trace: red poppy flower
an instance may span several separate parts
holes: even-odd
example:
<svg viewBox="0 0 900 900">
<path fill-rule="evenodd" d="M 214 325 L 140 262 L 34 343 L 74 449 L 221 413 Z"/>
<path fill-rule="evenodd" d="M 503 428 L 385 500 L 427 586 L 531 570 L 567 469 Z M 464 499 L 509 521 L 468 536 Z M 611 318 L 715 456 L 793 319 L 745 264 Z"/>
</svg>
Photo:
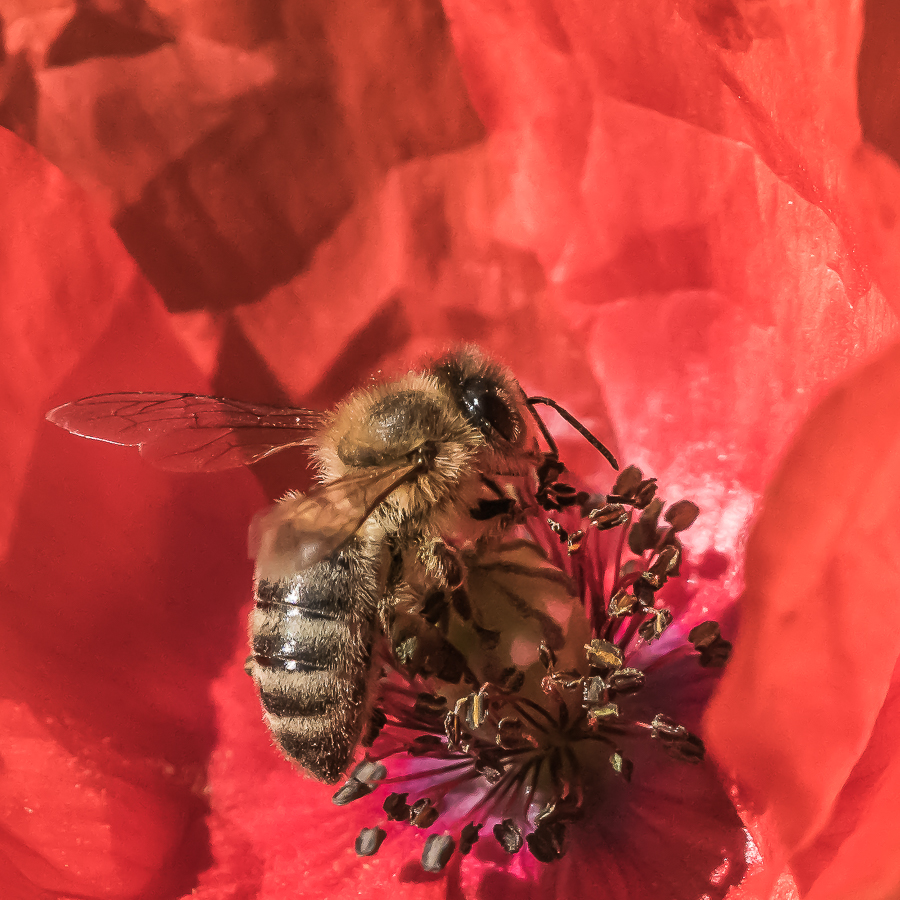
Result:
<svg viewBox="0 0 900 900">
<path fill-rule="evenodd" d="M 660 478 L 666 497 L 691 497 L 704 512 L 689 534 L 689 609 L 718 617 L 746 586 L 734 658 L 702 731 L 760 851 L 735 896 L 767 896 L 774 887 L 825 899 L 896 892 L 897 644 L 892 626 L 897 352 L 891 345 L 900 280 L 895 238 L 900 182 L 895 164 L 862 141 L 854 86 L 862 12 L 826 0 L 803 9 L 756 2 L 452 3 L 409 6 L 265 4 L 14 6 L 4 10 L 0 122 L 37 147 L 0 132 L 3 318 L 3 641 L 1 878 L 11 898 L 271 898 L 396 892 L 406 897 L 573 894 L 573 869 L 551 862 L 536 876 L 496 860 L 427 876 L 411 841 L 387 842 L 375 858 L 358 860 L 352 844 L 367 814 L 333 808 L 331 790 L 302 778 L 272 749 L 242 667 L 251 574 L 244 529 L 258 507 L 309 478 L 302 455 L 287 451 L 253 471 L 196 477 L 159 474 L 123 449 L 78 441 L 42 421 L 54 404 L 103 390 L 191 390 L 325 408 L 380 368 L 393 371 L 449 344 L 473 340 L 508 362 L 527 389 L 559 398 L 622 457 Z M 669 886 L 643 879 L 671 859 L 649 849 L 645 870 L 624 869 L 617 890 L 689 897 L 696 885 L 674 864 Z M 591 449 L 560 431 L 564 459 L 591 487 L 608 487 Z M 883 24 L 866 32 L 863 75 L 876 71 Z M 885 102 L 868 108 L 867 135 L 878 126 Z M 758 523 L 743 553 L 746 522 L 760 508 Z M 694 853 L 705 853 L 711 835 L 695 833 Z M 602 829 L 587 830 L 581 860 Z M 629 815 L 650 816 L 639 796 Z M 817 406 L 848 369 L 849 380 Z"/>
</svg>

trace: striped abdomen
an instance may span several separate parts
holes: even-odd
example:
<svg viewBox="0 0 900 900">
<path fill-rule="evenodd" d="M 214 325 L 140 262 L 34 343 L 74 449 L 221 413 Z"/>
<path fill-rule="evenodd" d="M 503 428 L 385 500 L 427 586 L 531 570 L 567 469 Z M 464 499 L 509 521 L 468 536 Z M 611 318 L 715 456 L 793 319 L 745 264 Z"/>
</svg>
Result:
<svg viewBox="0 0 900 900">
<path fill-rule="evenodd" d="M 264 572 L 257 572 L 256 605 L 250 620 L 252 651 L 250 672 L 257 683 L 267 722 L 283 751 L 321 781 L 336 782 L 351 760 L 368 712 L 368 684 L 377 613 L 379 576 L 374 549 L 357 538 L 322 562 L 285 580 L 267 580 Z"/>
</svg>

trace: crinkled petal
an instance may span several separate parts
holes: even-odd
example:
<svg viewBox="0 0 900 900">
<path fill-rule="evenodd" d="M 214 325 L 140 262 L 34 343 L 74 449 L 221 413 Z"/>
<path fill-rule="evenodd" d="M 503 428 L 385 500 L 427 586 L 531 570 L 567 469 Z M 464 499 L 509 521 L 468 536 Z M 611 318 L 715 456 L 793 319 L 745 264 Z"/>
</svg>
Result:
<svg viewBox="0 0 900 900">
<path fill-rule="evenodd" d="M 201 487 L 147 473 L 125 452 L 39 431 L 45 409 L 80 392 L 128 387 L 189 388 L 325 408 L 380 369 L 393 370 L 455 341 L 479 341 L 511 363 L 527 389 L 559 397 L 600 436 L 709 511 L 690 539 L 712 566 L 686 590 L 690 610 L 719 613 L 740 588 L 740 532 L 785 443 L 826 385 L 896 332 L 898 183 L 897 166 L 860 143 L 854 76 L 863 4 L 736 2 L 453 2 L 383 5 L 210 3 L 50 5 L 23 0 L 4 9 L 0 58 L 0 123 L 19 132 L 101 203 L 102 215 L 58 174 L 21 147 L 4 157 L 3 306 L 4 368 L 2 537 L 15 542 L 6 570 L 16 603 L 8 625 L 17 670 L 8 717 L 19 781 L 59 804 L 24 816 L 21 796 L 9 793 L 11 885 L 54 893 L 57 876 L 73 879 L 68 890 L 122 896 L 180 890 L 205 864 L 201 803 L 186 786 L 213 752 L 210 864 L 200 884 L 215 897 L 280 896 L 299 890 L 474 891 L 479 880 L 427 878 L 415 867 L 369 881 L 348 840 L 336 854 L 327 792 L 298 778 L 269 747 L 249 685 L 217 696 L 217 716 L 246 715 L 259 753 L 231 772 L 231 743 L 213 731 L 208 686 L 221 666 L 237 666 L 249 570 L 241 546 L 257 489 L 247 481 L 214 480 Z M 824 858 L 845 863 L 831 890 L 849 886 L 852 834 L 837 848 L 834 816 L 866 777 L 850 770 L 872 737 L 889 654 L 878 651 L 876 677 L 860 671 L 848 728 L 813 763 L 827 770 L 818 795 L 811 771 L 793 787 L 806 807 L 773 800 L 770 810 L 782 829 L 813 841 L 795 863 L 802 883 L 825 891 Z M 260 478 L 270 498 L 307 480 L 302 454 L 262 464 Z M 799 742 L 773 771 L 786 780 L 826 728 L 791 721 Z M 596 454 L 562 428 L 564 457 L 582 472 L 598 472 Z M 77 766 L 110 788 L 66 797 L 62 770 Z M 775 678 L 755 704 L 753 740 L 773 749 L 778 731 L 763 715 Z M 822 682 L 800 704 L 842 705 L 844 684 Z M 180 596 L 191 596 L 190 643 L 170 629 Z M 161 305 L 104 223 L 108 218 L 161 295 Z M 750 745 L 741 761 L 750 784 L 763 770 Z M 84 859 L 67 843 L 79 818 L 84 825 Z M 856 536 L 846 553 L 863 563 L 875 553 Z M 263 754 L 282 775 L 260 790 Z M 294 792 L 310 815 L 299 826 L 286 798 Z M 124 617 L 114 602 L 126 586 L 134 601 Z M 39 755 L 20 751 L 31 741 L 51 741 Z M 860 842 L 879 823 L 860 816 Z M 35 718 L 43 704 L 65 727 Z M 25 684 L 22 672 L 51 673 Z"/>
<path fill-rule="evenodd" d="M 164 310 L 95 208 L 54 169 L 8 133 L 0 135 L 1 169 L 18 174 L 1 200 L 10 230 L 2 277 L 17 290 L 4 320 L 7 450 L 3 504 L 10 525 L 2 575 L 4 660 L 0 712 L 3 722 L 0 854 L 21 897 L 125 898 L 186 893 L 208 860 L 202 783 L 216 731 L 207 687 L 242 636 L 236 611 L 245 598 L 251 571 L 245 548 L 245 522 L 262 497 L 248 474 L 194 481 L 164 476 L 144 466 L 133 452 L 76 439 L 45 422 L 44 413 L 62 400 L 115 387 L 204 386 L 169 325 Z"/>
<path fill-rule="evenodd" d="M 763 511 L 748 542 L 742 629 L 733 660 L 708 714 L 707 726 L 715 754 L 738 775 L 756 809 L 769 812 L 776 824 L 785 860 L 819 837 L 840 794 L 867 747 L 893 738 L 891 708 L 885 705 L 900 650 L 900 637 L 891 623 L 896 614 L 897 542 L 896 508 L 900 498 L 900 432 L 896 420 L 896 398 L 900 389 L 900 347 L 895 347 L 845 381 L 818 407 L 798 436 L 764 498 Z M 814 881 L 828 854 L 806 856 L 805 880 Z M 874 799 L 868 812 L 888 834 L 894 834 L 893 817 L 881 819 Z"/>
</svg>

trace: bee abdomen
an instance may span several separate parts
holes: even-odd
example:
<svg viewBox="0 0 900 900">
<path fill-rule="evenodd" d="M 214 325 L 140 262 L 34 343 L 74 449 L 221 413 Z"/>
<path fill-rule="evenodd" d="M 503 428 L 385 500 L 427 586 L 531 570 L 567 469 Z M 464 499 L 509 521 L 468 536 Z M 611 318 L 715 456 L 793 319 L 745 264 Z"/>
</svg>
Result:
<svg viewBox="0 0 900 900">
<path fill-rule="evenodd" d="M 331 782 L 338 779 L 353 755 L 367 711 L 370 661 L 375 628 L 375 575 L 371 562 L 357 552 L 349 559 L 341 552 L 290 579 L 274 581 L 258 577 L 256 606 L 251 616 L 252 652 L 251 672 L 257 684 L 266 720 L 283 752 L 321 780 Z"/>
</svg>

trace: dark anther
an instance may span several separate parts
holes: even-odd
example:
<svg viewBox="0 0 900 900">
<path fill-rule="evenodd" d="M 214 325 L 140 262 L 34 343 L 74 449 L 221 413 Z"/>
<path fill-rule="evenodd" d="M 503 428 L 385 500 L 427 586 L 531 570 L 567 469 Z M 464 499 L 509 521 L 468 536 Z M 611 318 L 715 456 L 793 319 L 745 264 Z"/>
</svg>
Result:
<svg viewBox="0 0 900 900">
<path fill-rule="evenodd" d="M 635 555 L 639 556 L 656 546 L 657 538 L 657 524 L 659 515 L 662 509 L 662 503 L 658 500 L 654 500 L 644 509 L 638 521 L 631 526 L 628 537 L 628 546 Z"/>
<path fill-rule="evenodd" d="M 387 721 L 383 710 L 376 708 L 373 709 L 368 721 L 365 732 L 361 740 L 362 747 L 371 747 L 374 742 L 377 738 Z"/>
<path fill-rule="evenodd" d="M 721 637 L 718 623 L 711 621 L 707 621 L 693 628 L 687 637 L 700 654 L 700 666 L 720 668 L 724 666 L 730 657 L 732 649 L 732 644 Z"/>
<path fill-rule="evenodd" d="M 627 782 L 630 782 L 633 771 L 633 762 L 623 756 L 619 751 L 615 751 L 610 757 L 610 763 L 614 772 L 621 777 Z"/>
<path fill-rule="evenodd" d="M 443 740 L 437 735 L 425 734 L 417 737 L 411 742 L 407 748 L 407 753 L 414 757 L 423 756 L 443 748 Z"/>
<path fill-rule="evenodd" d="M 390 794 L 385 800 L 383 805 L 383 809 L 390 821 L 407 821 L 409 817 L 410 808 L 407 802 L 408 793 L 395 793 Z"/>
<path fill-rule="evenodd" d="M 649 643 L 660 637 L 663 632 L 671 623 L 673 619 L 672 613 L 667 609 L 654 609 L 647 611 L 651 613 L 651 617 L 640 626 L 638 630 L 641 637 Z"/>
<path fill-rule="evenodd" d="M 611 617 L 618 617 L 632 615 L 635 611 L 637 603 L 636 598 L 624 589 L 619 589 L 613 596 L 610 601 L 608 610 Z"/>
<path fill-rule="evenodd" d="M 655 604 L 655 595 L 654 588 L 644 578 L 640 578 L 633 584 L 633 590 L 639 611 L 646 611 L 647 608 L 652 608 Z"/>
<path fill-rule="evenodd" d="M 512 819 L 505 819 L 500 823 L 496 824 L 493 829 L 494 836 L 506 852 L 512 854 L 517 853 L 524 844 L 522 832 L 515 824 Z"/>
<path fill-rule="evenodd" d="M 552 484 L 544 488 L 547 497 L 552 498 L 555 509 L 568 509 L 569 507 L 576 506 L 580 507 L 590 499 L 590 495 L 584 491 L 577 491 L 571 485 L 561 481 L 557 481 Z M 545 503 L 544 508 L 547 508 Z"/>
<path fill-rule="evenodd" d="M 439 719 L 443 718 L 446 712 L 447 706 L 447 700 L 443 696 L 436 694 L 423 692 L 418 694 L 414 706 L 415 713 L 421 717 Z"/>
<path fill-rule="evenodd" d="M 629 498 L 636 492 L 642 481 L 643 477 L 641 470 L 637 466 L 630 465 L 620 472 L 615 482 L 613 489 L 613 494 L 625 498 Z"/>
<path fill-rule="evenodd" d="M 355 778 L 351 777 L 332 797 L 333 805 L 342 806 L 361 798 L 374 791 L 375 785 L 362 782 Z"/>
<path fill-rule="evenodd" d="M 410 806 L 408 815 L 410 824 L 420 828 L 428 828 L 435 822 L 438 817 L 438 812 L 429 798 L 423 798 Z"/>
<path fill-rule="evenodd" d="M 487 499 L 483 498 L 478 501 L 478 506 L 468 511 L 471 518 L 477 521 L 484 521 L 505 515 L 510 515 L 514 510 L 517 502 L 511 498 L 505 498 Z"/>
<path fill-rule="evenodd" d="M 690 763 L 699 763 L 705 758 L 705 746 L 702 740 L 696 735 L 689 733 L 686 738 L 669 748 L 677 758 Z"/>
<path fill-rule="evenodd" d="M 356 766 L 351 774 L 351 779 L 370 784 L 376 784 L 387 776 L 387 769 L 382 763 L 368 760 L 364 760 Z"/>
<path fill-rule="evenodd" d="M 609 669 L 620 668 L 623 664 L 623 653 L 619 647 L 607 641 L 595 638 L 585 646 L 588 664 L 599 669 Z"/>
<path fill-rule="evenodd" d="M 677 548 L 669 546 L 662 551 L 647 571 L 642 572 L 641 577 L 654 591 L 659 589 L 666 581 L 670 570 L 676 566 L 680 555 Z"/>
<path fill-rule="evenodd" d="M 628 694 L 636 692 L 641 689 L 644 683 L 644 674 L 640 669 L 625 667 L 614 672 L 609 675 L 609 687 L 618 693 L 623 694 Z"/>
<path fill-rule="evenodd" d="M 526 837 L 528 848 L 532 855 L 539 861 L 543 863 L 551 863 L 561 858 L 564 854 L 565 825 L 560 822 L 541 822 L 535 831 Z"/>
<path fill-rule="evenodd" d="M 665 520 L 670 523 L 673 529 L 677 532 L 685 530 L 691 526 L 699 514 L 699 507 L 691 501 L 685 500 L 681 500 L 671 505 L 665 515 Z"/>
<path fill-rule="evenodd" d="M 607 692 L 607 685 L 604 679 L 599 676 L 593 676 L 585 679 L 583 685 L 583 707 L 590 708 L 601 706 L 606 703 L 608 699 Z"/>
<path fill-rule="evenodd" d="M 679 739 L 683 737 L 688 733 L 686 728 L 663 714 L 657 714 L 654 718 L 651 724 L 653 737 L 664 740 Z"/>
<path fill-rule="evenodd" d="M 615 503 L 608 503 L 598 509 L 592 510 L 588 516 L 592 525 L 600 530 L 607 530 L 626 523 L 629 518 L 629 513 L 621 504 Z"/>
<path fill-rule="evenodd" d="M 657 489 L 656 479 L 648 479 L 641 482 L 637 491 L 633 502 L 636 508 L 643 509 L 649 505 L 654 499 Z"/>
<path fill-rule="evenodd" d="M 568 536 L 567 543 L 567 551 L 569 555 L 572 555 L 580 549 L 585 535 L 584 531 L 578 530 Z"/>
<path fill-rule="evenodd" d="M 571 691 L 580 690 L 582 686 L 582 677 L 578 671 L 571 669 L 570 670 L 556 671 L 550 676 L 555 686 L 564 691 Z"/>
<path fill-rule="evenodd" d="M 468 823 L 462 830 L 460 839 L 459 850 L 462 855 L 467 855 L 475 844 L 479 839 L 479 831 L 483 828 L 483 824 Z"/>
<path fill-rule="evenodd" d="M 701 761 L 705 755 L 705 747 L 701 739 L 682 726 L 662 714 L 658 714 L 651 723 L 652 735 L 663 743 L 670 755 L 680 760 L 695 763 Z"/>
<path fill-rule="evenodd" d="M 361 857 L 375 855 L 380 847 L 386 836 L 386 832 L 382 829 L 378 827 L 362 829 L 355 843 L 355 850 L 357 855 Z"/>
<path fill-rule="evenodd" d="M 449 861 L 455 849 L 455 843 L 452 837 L 446 834 L 442 835 L 432 834 L 427 839 L 422 853 L 421 864 L 425 871 L 434 873 L 442 871 Z"/>
<path fill-rule="evenodd" d="M 548 486 L 553 482 L 565 471 L 565 467 L 555 455 L 549 454 L 545 454 L 542 462 L 537 471 L 537 476 L 539 484 L 543 486 Z"/>
<path fill-rule="evenodd" d="M 556 501 L 561 509 L 572 507 L 579 505 L 584 495 L 584 491 L 579 493 L 562 495 L 556 494 L 555 497 Z"/>
</svg>

